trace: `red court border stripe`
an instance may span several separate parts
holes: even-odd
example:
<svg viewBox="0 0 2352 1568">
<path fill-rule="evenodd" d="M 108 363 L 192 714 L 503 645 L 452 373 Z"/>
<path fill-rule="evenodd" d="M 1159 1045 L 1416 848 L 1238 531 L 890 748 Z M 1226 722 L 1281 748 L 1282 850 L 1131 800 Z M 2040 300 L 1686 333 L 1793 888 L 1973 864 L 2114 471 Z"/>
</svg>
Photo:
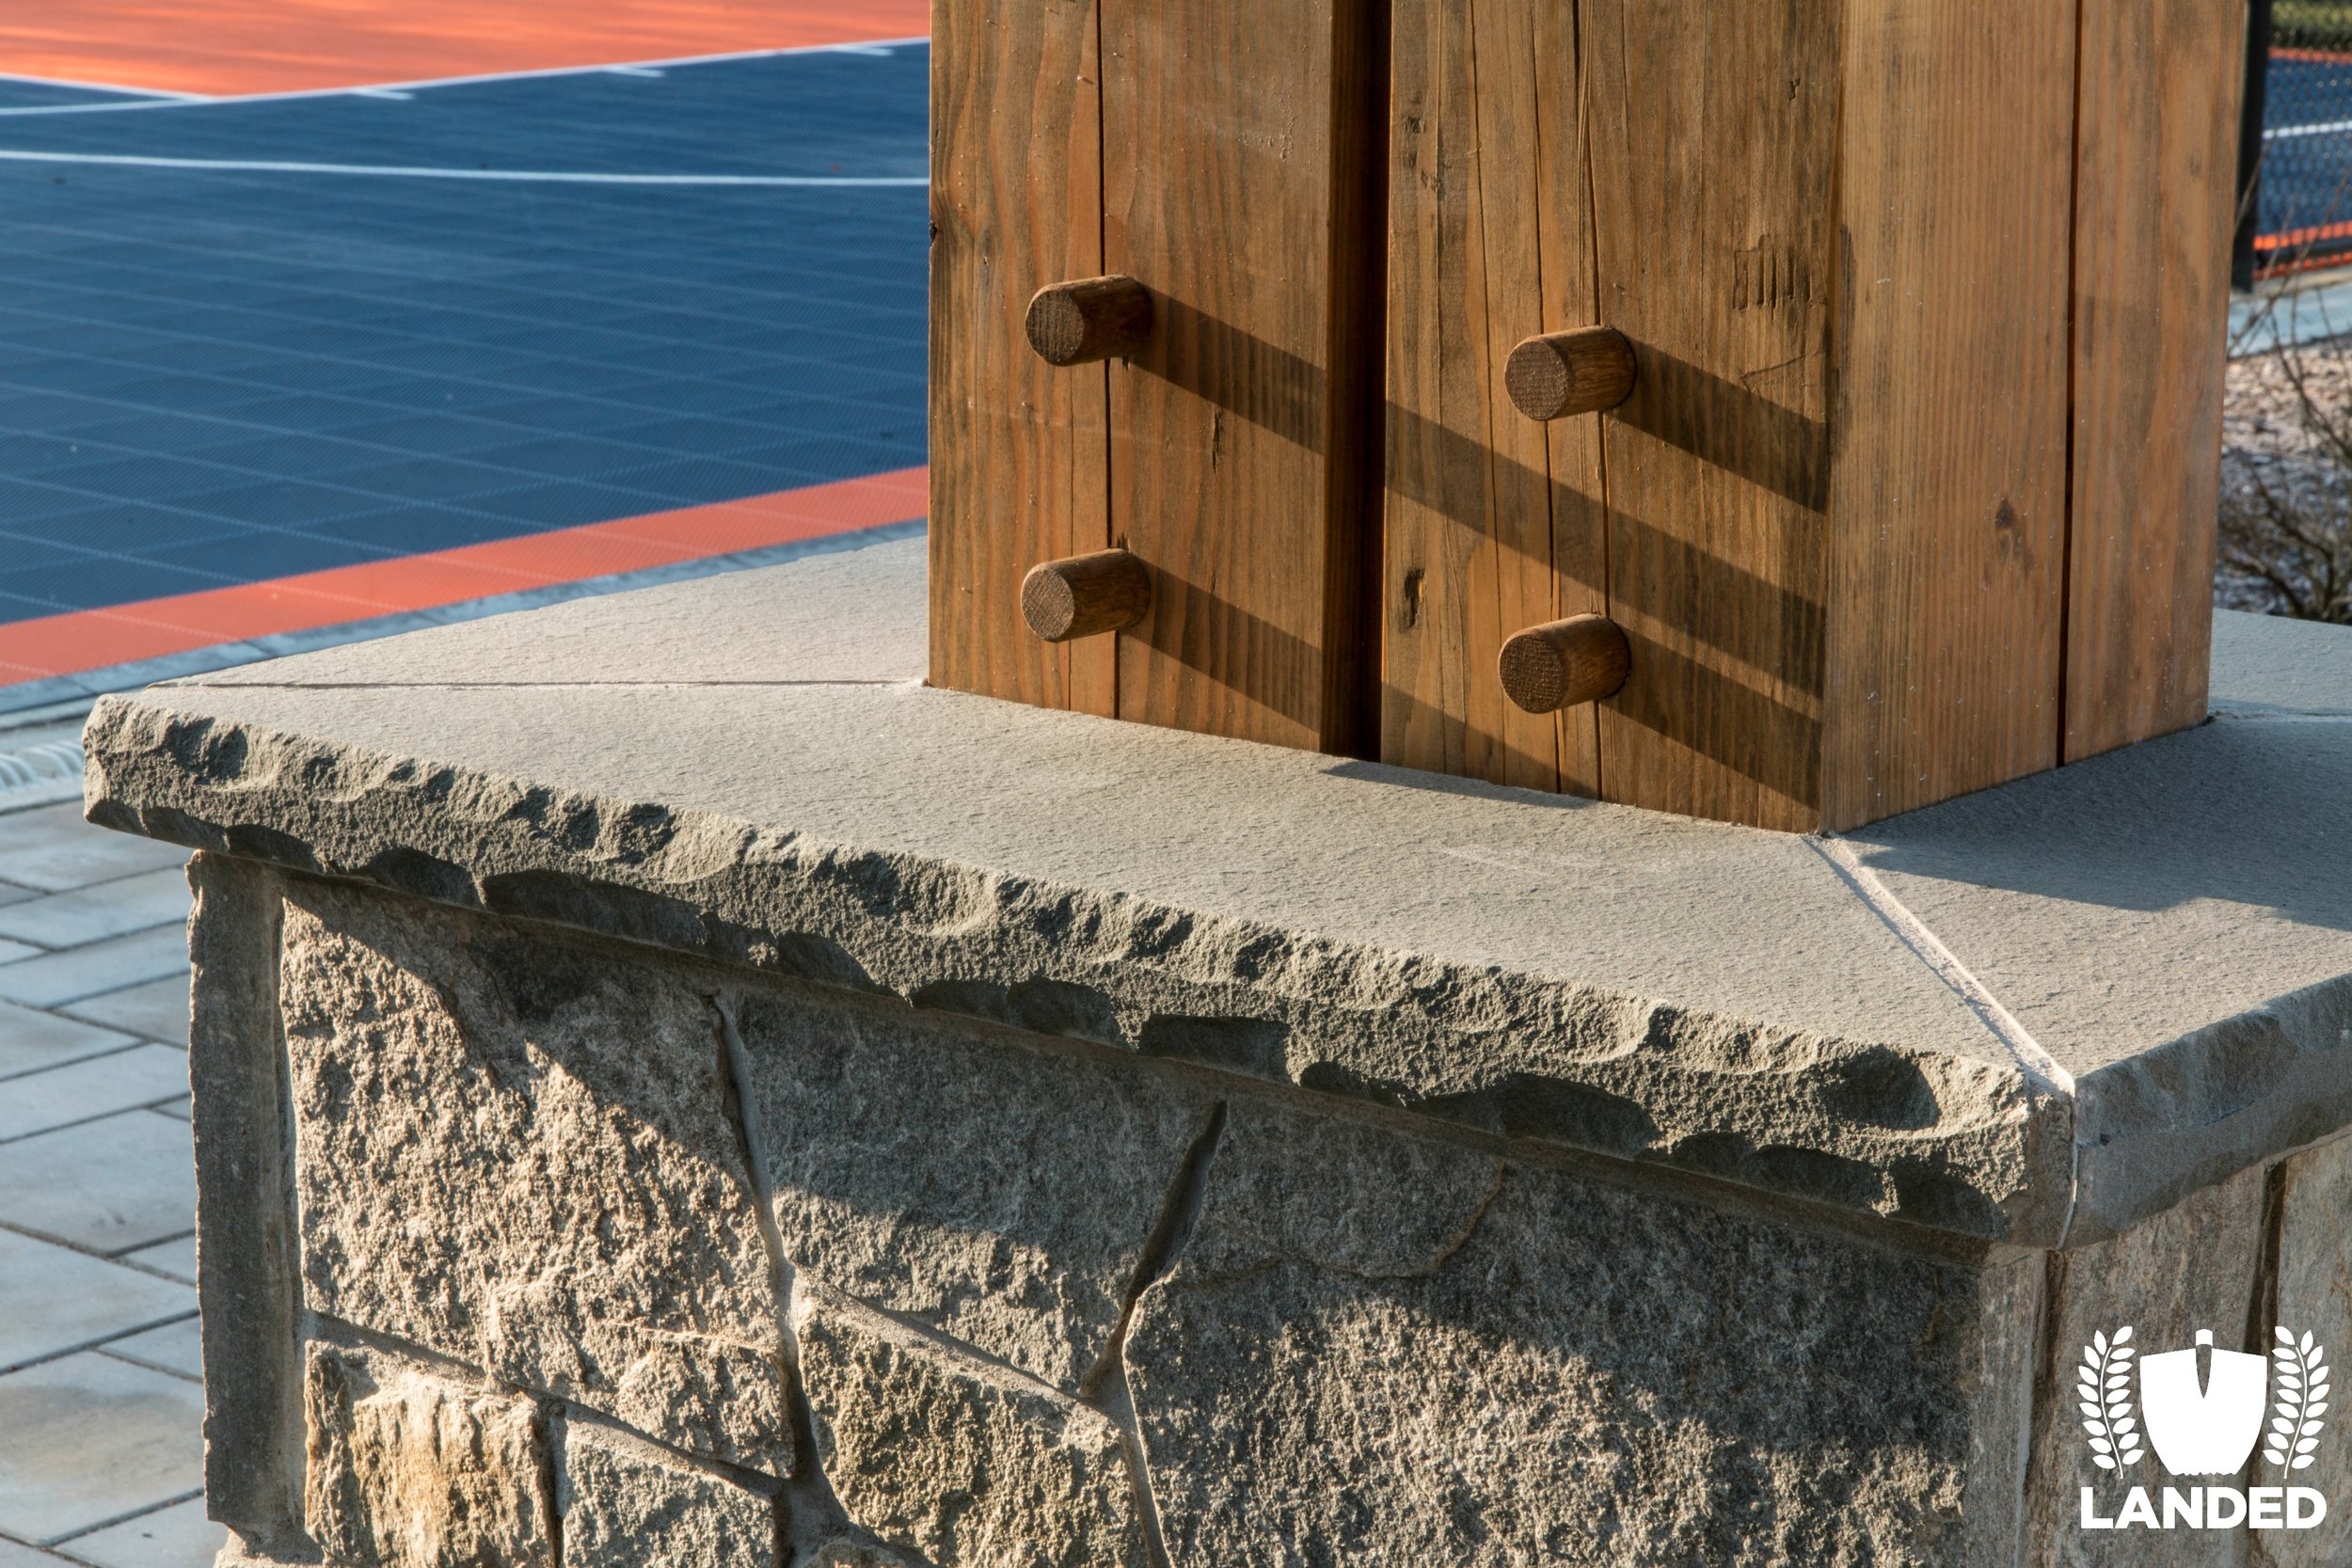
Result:
<svg viewBox="0 0 2352 1568">
<path fill-rule="evenodd" d="M 920 467 L 857 479 L 217 589 L 0 625 L 0 685 L 64 675 L 263 636 L 316 628 L 921 519 L 928 512 L 928 468 Z"/>
<path fill-rule="evenodd" d="M 358 0 L 46 0 L 0 8 L 0 63 L 12 72 L 70 83 L 233 97 L 564 70 L 777 49 L 798 49 L 908 38 L 929 32 L 928 0 L 609 0 L 563 8 L 541 0 L 402 0 L 397 6 Z"/>
<path fill-rule="evenodd" d="M 2264 251 L 2296 248 L 2311 243 L 2352 236 L 2352 221 L 2340 221 L 2275 233 L 2258 234 L 2253 241 L 2255 249 Z"/>
</svg>

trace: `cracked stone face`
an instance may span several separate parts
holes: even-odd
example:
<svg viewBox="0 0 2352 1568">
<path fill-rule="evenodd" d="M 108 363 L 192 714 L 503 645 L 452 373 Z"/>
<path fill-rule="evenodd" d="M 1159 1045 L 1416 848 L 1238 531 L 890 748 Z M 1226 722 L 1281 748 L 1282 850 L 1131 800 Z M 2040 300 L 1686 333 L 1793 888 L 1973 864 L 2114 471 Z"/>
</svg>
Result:
<svg viewBox="0 0 2352 1568">
<path fill-rule="evenodd" d="M 541 1487 L 541 1447 L 533 1407 L 527 1400 L 460 1386 L 431 1373 L 360 1352 L 314 1345 L 310 1352 L 306 1396 L 309 1439 L 306 1527 L 331 1561 L 345 1568 L 554 1568 L 554 1546 Z"/>
<path fill-rule="evenodd" d="M 1974 1497 L 2014 1498 L 2015 1457 L 1976 1453 L 1975 1433 L 2027 1379 L 2030 1272 L 1979 1274 L 1604 1186 L 1563 1170 L 1240 1100 L 1210 1166 L 1191 1242 L 1168 1275 L 1140 1298 L 1127 1364 L 1168 1542 L 1178 1564 L 1279 1560 L 1502 1565 L 1559 1559 L 1605 1564 L 1992 1562 L 1995 1511 Z"/>
<path fill-rule="evenodd" d="M 940 1568 L 1146 1568 L 1148 1561 L 1131 1476 L 1118 1430 L 1104 1416 L 1025 1378 L 901 1332 L 819 1286 L 803 1292 L 796 1313 L 804 1377 L 825 1471 L 850 1517 L 888 1543 L 914 1549 Z"/>
<path fill-rule="evenodd" d="M 714 1474 L 687 1466 L 643 1442 L 601 1426 L 575 1421 L 564 1430 L 557 1481 L 565 1568 L 773 1568 L 778 1557 L 779 1503 Z"/>
<path fill-rule="evenodd" d="M 1136 1073 L 1117 1063 L 1046 1053 L 893 1006 L 775 987 L 741 998 L 740 1025 L 783 1247 L 798 1267 L 857 1297 L 915 1321 L 1073 1393 L 1104 1354 L 1168 1196 L 1212 1111 L 1212 1097 L 1167 1075 Z"/>
<path fill-rule="evenodd" d="M 783 1474 L 793 1459 L 781 1368 L 781 1315 L 737 1127 L 714 1012 L 681 972 L 660 965 L 626 974 L 605 949 L 544 931 L 527 939 L 500 923 L 327 887 L 289 890 L 281 957 L 285 1033 L 291 1060 L 305 1296 L 310 1308 L 584 1404 L 687 1449 Z"/>
</svg>

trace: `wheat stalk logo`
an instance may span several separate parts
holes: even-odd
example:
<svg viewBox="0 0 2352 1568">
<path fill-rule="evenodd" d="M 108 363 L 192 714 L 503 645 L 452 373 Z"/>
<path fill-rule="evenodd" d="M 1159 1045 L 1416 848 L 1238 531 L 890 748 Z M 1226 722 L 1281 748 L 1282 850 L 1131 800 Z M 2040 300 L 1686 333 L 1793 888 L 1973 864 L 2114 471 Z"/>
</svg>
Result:
<svg viewBox="0 0 2352 1568">
<path fill-rule="evenodd" d="M 2083 1366 L 2078 1369 L 2078 1389 L 2084 1427 L 2093 1452 L 2093 1464 L 2109 1471 L 2137 1463 L 2143 1452 L 2129 1389 L 2133 1327 L 2127 1324 L 2117 1331 L 2111 1342 L 2103 1330 L 2094 1334 L 2093 1342 L 2085 1348 Z"/>
<path fill-rule="evenodd" d="M 2330 1369 L 2325 1364 L 2323 1348 L 2314 1344 L 2312 1335 L 2307 1331 L 2298 1341 L 2289 1329 L 2275 1327 L 2276 1344 L 2273 1349 L 2276 1413 L 2265 1440 L 2265 1456 L 2270 1463 L 2299 1470 L 2312 1465 L 2325 1420 Z"/>
</svg>

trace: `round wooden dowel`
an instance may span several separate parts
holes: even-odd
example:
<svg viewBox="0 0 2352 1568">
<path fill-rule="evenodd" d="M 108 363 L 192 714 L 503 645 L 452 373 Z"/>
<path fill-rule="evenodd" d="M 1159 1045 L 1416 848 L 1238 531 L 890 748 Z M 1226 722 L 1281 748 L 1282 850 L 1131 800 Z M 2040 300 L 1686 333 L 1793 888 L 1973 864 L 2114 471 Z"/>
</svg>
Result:
<svg viewBox="0 0 2352 1568">
<path fill-rule="evenodd" d="M 1519 707 L 1533 713 L 1547 713 L 1610 697 L 1623 687 L 1630 672 L 1630 650 L 1624 633 L 1608 616 L 1583 614 L 1525 629 L 1509 638 L 1499 656 L 1500 678 L 1506 694 Z"/>
<path fill-rule="evenodd" d="M 1132 277 L 1115 276 L 1052 284 L 1039 292 L 1030 301 L 1025 327 L 1033 349 L 1051 365 L 1066 367 L 1130 356 L 1149 339 L 1152 324 L 1152 306 L 1149 292 Z"/>
<path fill-rule="evenodd" d="M 1505 388 L 1515 406 L 1532 420 L 1548 420 L 1616 407 L 1631 394 L 1637 370 L 1632 347 L 1623 334 L 1605 325 L 1526 339 L 1510 354 L 1505 372 Z"/>
<path fill-rule="evenodd" d="M 1024 581 L 1021 598 L 1024 620 L 1039 637 L 1053 643 L 1120 630 L 1139 622 L 1150 610 L 1152 592 L 1150 571 L 1140 558 L 1123 549 L 1110 549 L 1047 562 L 1031 569 Z"/>
</svg>

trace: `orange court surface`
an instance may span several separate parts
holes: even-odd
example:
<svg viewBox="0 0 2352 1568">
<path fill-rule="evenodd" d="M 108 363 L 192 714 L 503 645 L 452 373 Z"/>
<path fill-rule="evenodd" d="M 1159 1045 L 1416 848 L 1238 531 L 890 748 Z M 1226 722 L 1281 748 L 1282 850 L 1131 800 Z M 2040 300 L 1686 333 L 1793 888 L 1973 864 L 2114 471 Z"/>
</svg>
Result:
<svg viewBox="0 0 2352 1568">
<path fill-rule="evenodd" d="M 38 0 L 0 10 L 0 58 L 9 74 L 56 81 L 213 96 L 294 92 L 925 36 L 930 28 L 927 0 L 592 0 L 554 6 L 540 0 Z"/>
</svg>

